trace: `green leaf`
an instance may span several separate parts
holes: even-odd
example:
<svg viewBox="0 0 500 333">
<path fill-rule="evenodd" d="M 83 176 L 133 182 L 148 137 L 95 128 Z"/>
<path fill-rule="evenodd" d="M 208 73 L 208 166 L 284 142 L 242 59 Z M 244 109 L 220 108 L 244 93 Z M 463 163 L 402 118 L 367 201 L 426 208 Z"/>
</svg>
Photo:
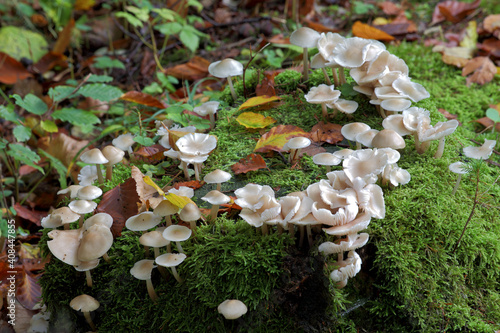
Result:
<svg viewBox="0 0 500 333">
<path fill-rule="evenodd" d="M 185 28 L 179 33 L 179 38 L 184 45 L 193 52 L 194 52 L 198 49 L 199 45 L 199 41 L 200 39 L 197 34 L 195 34 L 191 29 L 187 29 Z"/>
<path fill-rule="evenodd" d="M 486 116 L 496 123 L 496 122 L 500 122 L 500 112 L 497 110 L 493 108 L 488 108 L 486 111 Z"/>
<path fill-rule="evenodd" d="M 61 188 L 66 188 L 67 186 L 67 179 L 68 169 L 60 160 L 49 154 L 45 151 L 39 149 L 39 153 L 47 158 L 51 161 L 51 164 L 55 169 L 59 175 L 59 183 Z"/>
<path fill-rule="evenodd" d="M 94 63 L 94 67 L 101 69 L 110 69 L 112 68 L 125 69 L 125 66 L 120 60 L 111 58 L 106 56 L 97 57 Z"/>
<path fill-rule="evenodd" d="M 0 30 L 0 52 L 4 52 L 19 61 L 23 57 L 31 60 L 36 63 L 48 50 L 48 44 L 43 35 L 23 28 L 12 26 L 3 26 Z"/>
<path fill-rule="evenodd" d="M 162 18 L 165 20 L 170 21 L 174 21 L 177 15 L 178 14 L 174 11 L 166 8 L 156 8 L 152 10 L 152 11 L 156 13 Z"/>
<path fill-rule="evenodd" d="M 14 112 L 13 107 L 6 107 L 2 105 L 0 105 L 0 117 L 7 121 L 13 122 L 15 123 L 19 123 L 19 116 Z"/>
<path fill-rule="evenodd" d="M 40 156 L 35 152 L 31 151 L 28 147 L 18 144 L 10 144 L 8 147 L 7 154 L 12 157 L 16 160 L 23 164 L 30 166 L 38 170 L 43 174 L 45 174 L 44 170 L 39 166 L 35 164 L 40 160 Z"/>
<path fill-rule="evenodd" d="M 48 107 L 47 106 L 40 98 L 32 94 L 29 94 L 25 96 L 24 101 L 21 96 L 20 96 L 16 94 L 12 96 L 16 100 L 16 104 L 24 109 L 29 112 L 38 115 L 42 115 L 48 111 Z"/>
<path fill-rule="evenodd" d="M 88 84 L 84 86 L 78 91 L 81 95 L 85 97 L 90 97 L 102 101 L 110 101 L 119 98 L 123 93 L 121 90 L 113 86 L 108 85 L 101 83 L 91 83 L 93 84 Z"/>
<path fill-rule="evenodd" d="M 41 121 L 41 125 L 42 129 L 50 133 L 56 133 L 58 132 L 58 128 L 56 124 L 53 121 L 49 120 L 43 120 L 45 121 Z"/>
<path fill-rule="evenodd" d="M 112 82 L 113 80 L 114 79 L 110 76 L 106 75 L 91 75 L 87 81 L 89 83 L 103 83 Z"/>
<path fill-rule="evenodd" d="M 75 87 L 61 85 L 53 88 L 50 88 L 48 92 L 49 97 L 55 102 L 58 102 L 70 97 L 74 91 Z"/>
<path fill-rule="evenodd" d="M 104 136 L 114 132 L 119 131 L 125 128 L 124 127 L 123 125 L 116 124 L 112 124 L 114 125 L 111 125 L 106 128 L 101 132 L 101 136 Z"/>
<path fill-rule="evenodd" d="M 126 6 L 125 9 L 134 14 L 137 18 L 143 22 L 147 22 L 149 19 L 149 15 L 150 9 L 147 7 L 143 7 L 139 8 L 134 6 Z"/>
<path fill-rule="evenodd" d="M 172 35 L 178 34 L 182 29 L 183 28 L 181 24 L 177 22 L 170 22 L 168 23 L 160 24 L 155 26 L 155 29 L 159 31 L 161 33 L 167 36 Z"/>
<path fill-rule="evenodd" d="M 20 125 L 19 125 L 14 128 L 13 133 L 17 141 L 22 142 L 24 142 L 30 139 L 32 133 L 30 128 Z"/>
<path fill-rule="evenodd" d="M 124 18 L 128 23 L 137 28 L 139 28 L 143 26 L 143 22 L 137 18 L 133 15 L 129 13 L 123 12 L 118 12 L 114 15 L 118 18 Z"/>
<path fill-rule="evenodd" d="M 150 146 L 154 144 L 154 140 L 148 137 L 140 136 L 135 136 L 134 139 L 134 141 L 142 145 L 143 146 Z"/>
<path fill-rule="evenodd" d="M 199 1 L 195 0 L 188 0 L 188 6 L 190 6 L 195 7 L 198 12 L 201 12 L 199 11 L 203 10 L 203 3 L 202 5 Z"/>
<path fill-rule="evenodd" d="M 354 90 L 352 85 L 348 83 L 344 83 L 338 88 L 341 92 L 342 96 L 349 97 L 356 96 L 358 93 Z"/>
<path fill-rule="evenodd" d="M 80 126 L 89 124 L 90 125 L 100 123 L 100 119 L 89 111 L 85 111 L 80 109 L 72 108 L 64 108 L 53 112 L 52 116 L 53 119 L 58 119 L 62 121 L 66 121 L 74 125 Z"/>
</svg>

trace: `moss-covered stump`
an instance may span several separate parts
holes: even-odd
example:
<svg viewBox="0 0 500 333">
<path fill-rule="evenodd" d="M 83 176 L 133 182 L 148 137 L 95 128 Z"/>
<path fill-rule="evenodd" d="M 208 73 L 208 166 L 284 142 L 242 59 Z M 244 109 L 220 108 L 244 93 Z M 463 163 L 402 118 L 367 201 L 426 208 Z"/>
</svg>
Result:
<svg viewBox="0 0 500 333">
<path fill-rule="evenodd" d="M 144 251 L 138 242 L 139 233 L 124 231 L 110 250 L 111 263 L 102 262 L 93 272 L 94 288 L 85 286 L 85 276 L 54 258 L 47 266 L 41 280 L 44 301 L 52 313 L 51 326 L 59 332 L 86 332 L 89 328 L 83 316 L 69 308 L 70 299 L 83 293 L 93 295 L 102 305 L 92 315 L 100 332 L 354 332 L 358 331 L 399 332 L 493 332 L 500 329 L 500 186 L 496 181 L 499 175 L 499 156 L 492 155 L 490 163 L 484 161 L 478 184 L 474 174 L 464 175 L 457 193 L 452 195 L 457 176 L 447 169 L 450 164 L 464 159 L 461 149 L 472 144 L 470 140 L 497 139 L 494 133 L 474 134 L 475 124 L 467 121 L 481 117 L 486 105 L 498 102 L 499 81 L 494 81 L 482 87 L 466 88 L 464 79 L 456 69 L 442 65 L 439 54 L 432 54 L 429 49 L 404 43 L 398 48 L 390 48 L 391 52 L 406 60 L 413 80 L 430 90 L 431 97 L 413 105 L 429 110 L 433 125 L 445 119 L 437 109 L 442 108 L 460 116 L 463 125 L 447 139 L 443 158 L 433 158 L 438 142 L 433 142 L 428 151 L 421 155 L 415 151 L 413 138 L 408 136 L 397 165 L 410 173 L 411 181 L 406 185 L 383 187 L 386 210 L 385 219 L 372 219 L 366 231 L 371 235 L 368 244 L 357 251 L 363 261 L 361 272 L 342 289 L 336 289 L 329 277 L 336 259 L 318 254 L 318 245 L 329 238 L 321 232 L 315 232 L 313 247 L 300 246 L 286 233 L 280 235 L 274 230 L 266 237 L 235 215 L 216 218 L 215 225 L 202 225 L 193 237 L 183 245 L 188 258 L 177 268 L 185 283 L 179 284 L 169 272 L 167 281 L 154 268 L 152 281 L 159 298 L 157 304 L 149 298 L 145 282 L 133 278 L 129 271 L 135 262 L 144 258 Z M 268 168 L 235 176 L 221 188 L 227 194 L 250 183 L 272 186 L 278 198 L 294 191 L 300 191 L 326 177 L 324 168 L 314 164 L 310 156 L 304 155 L 293 168 L 287 161 L 287 153 L 263 155 Z M 232 165 L 253 152 L 256 142 L 265 131 L 249 131 L 234 120 L 243 110 L 225 105 L 219 112 L 216 128 L 210 133 L 218 137 L 218 145 L 205 164 L 203 175 L 218 168 L 229 172 Z M 276 87 L 281 91 L 282 105 L 259 112 L 276 120 L 276 124 L 298 126 L 308 133 L 321 119 L 321 106 L 306 103 L 304 96 L 310 86 L 322 83 L 322 72 L 312 72 L 309 84 L 290 82 L 298 75 L 286 71 L 276 77 Z M 341 125 L 359 120 L 380 131 L 382 120 L 364 95 L 354 94 L 343 98 L 355 100 L 360 106 L 351 119 L 342 113 L 328 121 Z M 237 298 L 248 306 L 248 313 L 234 321 L 225 320 L 216 310 L 221 301 Z M 211 208 L 199 199 L 213 187 L 205 184 L 192 198 L 205 208 Z M 473 208 L 476 191 L 480 194 L 472 217 L 458 247 L 454 249 Z M 324 143 L 323 148 L 332 151 L 339 148 Z M 122 167 L 124 178 L 129 177 L 128 168 Z M 236 90 L 242 93 L 242 84 L 236 84 Z M 350 146 L 346 140 L 340 146 Z"/>
</svg>

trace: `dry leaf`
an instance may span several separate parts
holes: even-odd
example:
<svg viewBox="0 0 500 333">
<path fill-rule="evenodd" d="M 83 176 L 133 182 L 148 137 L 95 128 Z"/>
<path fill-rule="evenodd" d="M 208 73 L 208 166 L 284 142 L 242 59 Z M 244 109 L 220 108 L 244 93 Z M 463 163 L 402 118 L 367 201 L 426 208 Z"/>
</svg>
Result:
<svg viewBox="0 0 500 333">
<path fill-rule="evenodd" d="M 268 132 L 263 135 L 258 141 L 254 150 L 254 152 L 261 152 L 263 153 L 271 151 L 283 151 L 283 147 L 289 139 L 293 138 L 298 136 L 309 137 L 309 133 L 298 127 L 293 125 L 279 125 L 274 127 Z"/>
<path fill-rule="evenodd" d="M 481 0 L 477 0 L 472 3 L 468 3 L 456 1 L 452 1 L 448 0 L 437 4 L 433 12 L 431 25 L 441 22 L 445 20 L 455 23 L 459 22 L 472 13 L 475 9 L 479 7 Z"/>
<path fill-rule="evenodd" d="M 72 34 L 73 29 L 75 25 L 75 22 L 73 18 L 71 18 L 61 32 L 59 33 L 58 38 L 54 46 L 52 51 L 57 54 L 63 54 L 66 50 L 69 45 L 70 45 Z"/>
<path fill-rule="evenodd" d="M 341 130 L 342 126 L 338 124 L 329 123 L 325 123 L 322 121 L 311 128 L 310 137 L 312 141 L 319 143 L 325 142 L 331 144 L 335 144 L 343 140 L 343 135 L 342 137 Z"/>
<path fill-rule="evenodd" d="M 20 62 L 6 54 L 7 53 L 0 52 L 0 82 L 6 84 L 14 84 L 19 80 L 23 80 L 29 77 L 32 77 L 32 75 Z"/>
<path fill-rule="evenodd" d="M 462 76 L 466 76 L 473 72 L 471 76 L 467 77 L 467 87 L 472 83 L 484 84 L 493 80 L 494 76 L 497 72 L 497 69 L 494 63 L 487 57 L 477 57 L 472 59 L 466 64 L 462 70 Z"/>
<path fill-rule="evenodd" d="M 241 110 L 246 109 L 251 107 L 260 106 L 271 102 L 280 100 L 280 97 L 276 96 L 258 96 L 249 99 L 239 106 L 238 110 Z"/>
<path fill-rule="evenodd" d="M 333 26 L 327 26 L 317 22 L 315 22 L 307 18 L 304 18 L 303 22 L 304 22 L 306 26 L 320 33 L 324 33 L 331 32 L 333 33 L 340 32 L 340 30 L 332 27 Z"/>
<path fill-rule="evenodd" d="M 198 56 L 194 56 L 194 57 L 187 62 L 187 63 L 164 69 L 165 74 L 170 75 L 183 80 L 189 80 L 193 81 L 198 80 L 204 78 L 208 76 L 208 67 L 210 63 L 209 61 L 203 58 Z"/>
<path fill-rule="evenodd" d="M 16 211 L 18 216 L 35 224 L 38 226 L 41 226 L 41 219 L 47 215 L 47 213 L 45 212 L 36 211 L 20 205 L 19 203 L 14 203 L 13 207 Z"/>
<path fill-rule="evenodd" d="M 271 117 L 266 117 L 260 114 L 252 112 L 243 112 L 243 113 L 239 115 L 236 119 L 238 123 L 246 128 L 250 128 L 254 129 L 259 128 L 264 128 L 276 122 L 276 120 Z"/>
<path fill-rule="evenodd" d="M 390 1 L 384 1 L 376 5 L 387 15 L 396 16 L 402 12 L 403 11 L 404 13 L 404 11 L 401 7 Z"/>
<path fill-rule="evenodd" d="M 139 156 L 141 161 L 147 163 L 152 164 L 156 164 L 164 160 L 165 158 L 163 152 L 167 150 L 163 146 L 156 144 L 155 145 L 147 147 L 142 147 L 133 153 L 135 156 Z"/>
<path fill-rule="evenodd" d="M 489 15 L 484 19 L 483 24 L 484 29 L 490 33 L 493 33 L 494 31 L 495 30 L 500 29 L 500 14 L 496 14 L 494 15 Z"/>
<path fill-rule="evenodd" d="M 17 300 L 23 305 L 26 309 L 33 310 L 36 303 L 40 302 L 41 298 L 41 288 L 38 282 L 38 276 L 36 276 L 31 273 L 24 271 L 23 277 L 20 284 L 17 288 L 16 295 Z"/>
<path fill-rule="evenodd" d="M 63 54 L 50 51 L 40 58 L 33 66 L 34 71 L 42 74 L 47 72 L 57 66 L 59 66 L 62 68 L 67 68 L 68 64 L 66 57 Z"/>
<path fill-rule="evenodd" d="M 202 187 L 203 183 L 197 180 L 191 180 L 193 181 L 178 182 L 173 185 L 173 189 L 174 188 L 178 190 L 181 186 L 186 187 L 193 188 L 191 189 L 196 190 Z"/>
<path fill-rule="evenodd" d="M 354 36 L 363 38 L 368 39 L 373 39 L 383 41 L 390 41 L 396 39 L 390 35 L 379 29 L 373 27 L 369 25 L 363 23 L 357 20 L 352 27 L 352 32 Z"/>
<path fill-rule="evenodd" d="M 235 175 L 261 169 L 267 169 L 267 165 L 262 156 L 254 153 L 251 153 L 246 157 L 239 160 L 239 162 L 231 166 L 231 169 Z"/>
<path fill-rule="evenodd" d="M 113 224 L 111 228 L 114 237 L 120 236 L 126 220 L 130 217 L 139 213 L 138 205 L 141 201 L 138 192 L 138 185 L 133 178 L 129 178 L 123 183 L 109 191 L 103 194 L 102 199 L 96 209 L 97 212 L 102 213 L 107 213 L 113 217 Z M 154 193 L 157 193 L 155 189 Z"/>
<path fill-rule="evenodd" d="M 135 180 L 136 184 L 136 192 L 139 197 L 139 199 L 143 206 L 150 205 L 154 208 L 163 198 L 154 187 L 144 182 L 144 175 L 137 167 L 133 166 L 131 168 L 131 177 Z M 149 200 L 149 204 L 147 203 Z"/>
<path fill-rule="evenodd" d="M 444 117 L 449 120 L 457 119 L 458 116 L 456 114 L 452 114 L 447 111 L 447 110 L 440 108 L 437 110 L 442 114 L 443 114 Z"/>
<path fill-rule="evenodd" d="M 488 117 L 483 117 L 476 120 L 474 121 L 476 122 L 487 128 L 491 129 L 494 124 L 495 126 L 495 130 L 498 132 L 500 132 L 500 122 L 494 123 L 493 120 Z"/>
<path fill-rule="evenodd" d="M 262 82 L 257 85 L 255 91 L 257 96 L 276 96 L 276 92 L 274 86 L 274 77 L 279 73 L 276 71 L 266 71 L 264 74 L 264 79 L 263 77 Z"/>
<path fill-rule="evenodd" d="M 156 98 L 148 94 L 136 91 L 129 91 L 121 96 L 120 99 L 123 100 L 151 107 L 162 109 L 166 108 L 166 105 L 162 102 Z"/>
</svg>

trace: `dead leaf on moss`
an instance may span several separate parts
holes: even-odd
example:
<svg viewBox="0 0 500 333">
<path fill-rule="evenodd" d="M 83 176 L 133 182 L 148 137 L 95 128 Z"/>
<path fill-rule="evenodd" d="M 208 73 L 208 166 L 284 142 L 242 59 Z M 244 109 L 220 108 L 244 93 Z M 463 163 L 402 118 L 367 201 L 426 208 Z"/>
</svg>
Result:
<svg viewBox="0 0 500 333">
<path fill-rule="evenodd" d="M 356 21 L 352 27 L 352 32 L 354 36 L 369 39 L 373 39 L 383 41 L 391 41 L 395 39 L 394 37 L 381 30 L 359 21 Z"/>
<path fill-rule="evenodd" d="M 0 52 L 0 82 L 6 84 L 15 84 L 19 80 L 23 80 L 27 78 L 32 77 L 32 75 L 20 62 L 6 54 L 7 53 Z"/>
<path fill-rule="evenodd" d="M 246 109 L 252 107 L 261 106 L 268 103 L 280 100 L 280 97 L 276 96 L 256 96 L 258 97 L 253 97 L 249 99 L 239 106 L 238 110 L 241 110 Z"/>
<path fill-rule="evenodd" d="M 175 183 L 172 187 L 178 190 L 181 186 L 192 188 L 194 190 L 201 188 L 204 183 L 197 180 L 191 180 L 193 181 L 179 182 Z"/>
<path fill-rule="evenodd" d="M 257 96 L 276 96 L 276 92 L 274 86 L 274 77 L 279 73 L 276 71 L 268 71 L 264 72 L 264 77 L 261 82 L 256 86 L 256 90 L 255 91 Z"/>
<path fill-rule="evenodd" d="M 41 219 L 47 215 L 47 213 L 45 212 L 37 211 L 29 208 L 25 206 L 21 206 L 19 203 L 15 203 L 13 206 L 14 210 L 15 209 L 18 216 L 35 224 L 38 226 L 41 226 Z"/>
<path fill-rule="evenodd" d="M 488 117 L 483 117 L 476 120 L 474 121 L 480 124 L 486 128 L 490 129 L 495 125 L 495 131 L 500 132 L 500 122 L 496 123 L 496 125 L 493 121 L 493 120 Z"/>
<path fill-rule="evenodd" d="M 208 71 L 209 61 L 199 56 L 195 56 L 186 63 L 165 69 L 164 73 L 175 77 L 180 79 L 185 80 L 195 81 L 206 77 L 209 75 Z"/>
<path fill-rule="evenodd" d="M 466 64 L 462 70 L 462 76 L 466 76 L 473 73 L 471 76 L 467 77 L 467 87 L 472 83 L 476 83 L 482 85 L 493 80 L 494 76 L 497 72 L 497 69 L 494 63 L 487 57 L 477 57 L 472 59 Z"/>
<path fill-rule="evenodd" d="M 141 160 L 142 161 L 146 163 L 152 164 L 156 164 L 164 160 L 165 158 L 164 154 L 163 154 L 167 149 L 166 150 L 163 146 L 157 144 L 147 147 L 142 147 L 138 150 L 133 153 L 135 156 L 139 156 Z"/>
<path fill-rule="evenodd" d="M 121 96 L 120 99 L 126 101 L 132 102 L 143 105 L 151 107 L 160 108 L 158 109 L 163 109 L 167 106 L 165 104 L 156 98 L 148 94 L 142 92 L 134 91 L 129 91 Z"/>
<path fill-rule="evenodd" d="M 239 162 L 231 166 L 231 169 L 235 175 L 261 169 L 267 169 L 267 165 L 262 156 L 254 153 L 251 153 L 246 157 L 239 160 Z"/>
<path fill-rule="evenodd" d="M 496 14 L 492 15 L 489 15 L 484 19 L 483 24 L 484 29 L 490 33 L 493 33 L 495 30 L 500 29 L 500 14 Z"/>
<path fill-rule="evenodd" d="M 437 4 L 433 12 L 431 25 L 441 22 L 445 20 L 449 21 L 453 23 L 458 23 L 473 12 L 480 6 L 481 0 L 477 0 L 472 3 L 468 3 L 457 1 L 452 1 L 448 0 Z"/>
<path fill-rule="evenodd" d="M 329 123 L 325 123 L 322 121 L 312 127 L 310 134 L 310 137 L 312 141 L 319 143 L 325 142 L 331 144 L 335 144 L 343 140 L 343 135 L 342 137 L 341 130 L 342 126 L 338 124 Z"/>
<path fill-rule="evenodd" d="M 264 153 L 272 151 L 276 151 L 281 152 L 283 147 L 289 139 L 293 138 L 298 136 L 309 137 L 309 133 L 298 127 L 293 125 L 279 125 L 274 127 L 268 132 L 261 136 L 256 145 L 253 152 L 259 152 Z"/>
<path fill-rule="evenodd" d="M 457 119 L 458 116 L 456 114 L 452 114 L 447 111 L 447 110 L 440 108 L 437 110 L 442 114 L 443 114 L 444 117 L 449 120 L 456 119 Z"/>
<path fill-rule="evenodd" d="M 260 128 L 264 128 L 276 122 L 275 118 L 269 117 L 265 117 L 264 115 L 252 112 L 243 112 L 235 119 L 238 123 L 246 128 L 255 129 Z"/>
<path fill-rule="evenodd" d="M 148 206 L 155 208 L 163 198 L 153 186 L 147 184 L 144 180 L 144 175 L 137 167 L 133 166 L 131 168 L 131 177 L 135 180 L 136 184 L 136 193 L 138 194 L 140 202 L 143 207 Z"/>
</svg>

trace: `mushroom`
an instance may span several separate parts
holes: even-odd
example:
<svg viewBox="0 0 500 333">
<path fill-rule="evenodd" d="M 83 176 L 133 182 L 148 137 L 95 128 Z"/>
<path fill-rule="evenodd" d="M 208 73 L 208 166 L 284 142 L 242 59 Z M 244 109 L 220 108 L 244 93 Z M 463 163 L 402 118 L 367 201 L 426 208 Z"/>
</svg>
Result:
<svg viewBox="0 0 500 333">
<path fill-rule="evenodd" d="M 128 134 L 123 134 L 112 140 L 112 145 L 122 150 L 123 151 L 127 151 L 129 155 L 132 154 L 132 145 L 135 144 L 134 137 L 131 133 L 126 133 Z"/>
<path fill-rule="evenodd" d="M 222 170 L 218 169 L 217 169 L 213 171 L 204 176 L 204 181 L 209 184 L 216 184 L 216 190 L 221 191 L 221 183 L 228 181 L 231 177 L 231 174 Z"/>
<path fill-rule="evenodd" d="M 496 144 L 496 140 L 485 140 L 485 141 L 481 147 L 475 147 L 471 146 L 463 148 L 464 155 L 470 158 L 479 159 L 483 159 L 481 160 L 487 159 L 491 155 Z"/>
<path fill-rule="evenodd" d="M 242 302 L 238 300 L 234 299 L 228 299 L 224 301 L 218 306 L 218 312 L 224 316 L 226 320 L 232 320 L 240 318 L 242 316 L 247 313 L 247 306 Z"/>
<path fill-rule="evenodd" d="M 327 85 L 332 85 L 332 83 L 330 79 L 326 70 L 327 64 L 326 60 L 323 57 L 320 53 L 318 53 L 311 58 L 311 68 L 315 69 L 320 68 L 322 71 Z M 338 86 L 338 78 L 334 69 L 332 71 L 334 74 L 334 80 L 335 86 Z"/>
<path fill-rule="evenodd" d="M 189 239 L 192 233 L 192 230 L 184 226 L 176 225 L 171 225 L 164 230 L 162 235 L 166 240 L 177 243 L 176 244 L 177 248 L 180 253 L 184 253 L 182 246 L 181 246 L 180 242 Z"/>
<path fill-rule="evenodd" d="M 96 224 L 100 224 L 106 226 L 108 229 L 112 227 L 113 223 L 113 219 L 112 216 L 106 213 L 98 213 L 85 220 L 83 224 L 83 230 L 85 230 L 89 229 L 92 225 Z"/>
<path fill-rule="evenodd" d="M 89 185 L 83 187 L 79 189 L 77 193 L 77 197 L 82 200 L 86 200 L 90 201 L 99 198 L 102 194 L 103 192 L 99 187 L 91 185 Z"/>
<path fill-rule="evenodd" d="M 159 248 L 162 247 L 166 246 L 170 244 L 170 241 L 164 238 L 163 235 L 163 229 L 159 228 L 161 230 L 156 230 L 145 233 L 139 238 L 139 243 L 142 245 L 149 247 L 153 247 L 154 252 L 154 256 L 155 258 L 159 256 L 160 255 Z"/>
<path fill-rule="evenodd" d="M 106 177 L 107 181 L 112 179 L 113 167 L 116 164 L 122 161 L 125 153 L 124 151 L 112 145 L 108 145 L 108 146 L 103 147 L 102 152 L 106 159 L 108 159 L 108 163 L 105 164 L 106 168 Z"/>
<path fill-rule="evenodd" d="M 162 221 L 162 217 L 152 212 L 146 211 L 131 217 L 126 220 L 125 225 L 129 230 L 136 231 L 145 231 L 154 227 L 158 225 Z"/>
<path fill-rule="evenodd" d="M 158 299 L 158 296 L 155 291 L 151 280 L 152 270 L 158 266 L 154 266 L 155 260 L 144 259 L 135 263 L 133 267 L 130 270 L 130 274 L 136 278 L 140 280 L 145 280 L 146 282 L 148 294 L 155 303 Z"/>
<path fill-rule="evenodd" d="M 356 139 L 357 135 L 358 135 L 367 131 L 371 129 L 372 128 L 368 125 L 364 123 L 360 122 L 353 122 L 342 126 L 341 131 L 342 136 L 346 138 L 347 140 L 356 142 L 356 149 L 361 149 L 361 143 L 357 142 Z"/>
<path fill-rule="evenodd" d="M 310 28 L 306 27 L 301 27 L 294 31 L 290 36 L 290 43 L 303 48 L 303 80 L 306 81 L 308 80 L 308 48 L 316 47 L 318 41 L 321 35 L 316 31 Z"/>
<path fill-rule="evenodd" d="M 405 142 L 403 138 L 396 131 L 388 129 L 383 129 L 376 134 L 373 138 L 371 143 L 373 147 L 378 148 L 382 148 L 403 149 L 405 146 Z"/>
<path fill-rule="evenodd" d="M 83 187 L 82 185 L 71 185 L 65 189 L 60 190 L 56 193 L 59 194 L 57 195 L 70 193 L 70 198 L 73 199 L 77 197 L 77 193 L 79 189 Z"/>
<path fill-rule="evenodd" d="M 231 201 L 231 198 L 221 192 L 216 190 L 213 190 L 209 192 L 203 197 L 201 199 L 211 204 L 212 205 L 210 213 L 210 218 L 212 221 L 216 219 L 219 207 L 219 205 L 224 204 L 225 204 Z"/>
<path fill-rule="evenodd" d="M 373 139 L 379 132 L 379 131 L 375 129 L 371 129 L 369 130 L 364 132 L 357 135 L 356 135 L 355 139 L 356 143 L 366 147 L 371 148 L 373 147 L 372 143 Z"/>
<path fill-rule="evenodd" d="M 69 229 L 69 224 L 76 221 L 80 218 L 80 215 L 74 212 L 68 207 L 61 207 L 53 211 L 46 217 L 42 218 L 41 222 L 41 226 L 45 228 L 56 228 L 64 224 L 64 229 L 67 230 Z"/>
<path fill-rule="evenodd" d="M 435 140 L 439 140 L 438 147 L 434 156 L 434 158 L 441 158 L 444 152 L 445 140 L 446 136 L 450 135 L 455 131 L 459 124 L 458 120 L 454 119 L 444 122 L 438 122 L 434 126 L 419 134 L 419 140 L 422 142 Z"/>
<path fill-rule="evenodd" d="M 77 251 L 77 256 L 79 260 L 85 262 L 94 260 L 102 256 L 105 260 L 109 262 L 109 257 L 107 256 L 107 252 L 111 247 L 113 243 L 113 236 L 109 228 L 102 224 L 94 223 L 96 224 L 91 225 L 88 229 L 83 231 L 82 236 L 80 240 L 80 244 Z"/>
<path fill-rule="evenodd" d="M 458 174 L 458 177 L 452 193 L 453 196 L 456 192 L 459 186 L 461 179 L 462 175 L 468 173 L 468 171 L 466 167 L 465 169 L 466 164 L 462 162 L 456 162 L 449 165 L 449 170 L 454 173 Z"/>
<path fill-rule="evenodd" d="M 311 144 L 311 140 L 309 138 L 303 137 L 294 137 L 289 140 L 285 145 L 284 149 L 288 149 L 290 150 L 289 161 L 293 166 L 298 161 L 300 154 L 300 150 L 304 148 L 306 148 Z"/>
<path fill-rule="evenodd" d="M 227 58 L 223 60 L 211 63 L 208 68 L 208 72 L 212 75 L 219 78 L 227 78 L 233 100 L 236 101 L 237 97 L 236 93 L 234 89 L 231 77 L 234 76 L 238 76 L 243 74 L 243 65 L 239 62 L 231 58 Z"/>
<path fill-rule="evenodd" d="M 194 202 L 190 202 L 183 207 L 179 213 L 179 217 L 182 221 L 189 222 L 190 224 L 191 230 L 195 231 L 196 227 L 196 221 L 201 218 L 201 213 L 198 207 Z"/>
<path fill-rule="evenodd" d="M 92 212 L 96 209 L 97 205 L 95 202 L 86 200 L 74 200 L 69 203 L 68 206 L 72 211 L 80 215 L 79 226 L 81 227 L 83 223 L 83 217 L 84 215 Z"/>
<path fill-rule="evenodd" d="M 158 265 L 166 267 L 170 267 L 175 278 L 179 283 L 182 283 L 183 281 L 180 277 L 175 267 L 182 263 L 185 259 L 187 256 L 183 253 L 168 253 L 160 256 L 155 259 L 155 261 Z"/>
<path fill-rule="evenodd" d="M 320 85 L 316 87 L 312 87 L 309 91 L 304 97 L 308 103 L 315 104 L 321 104 L 322 108 L 322 115 L 324 118 L 328 118 L 327 106 L 330 107 L 339 99 L 341 92 L 335 89 L 333 85 L 328 86 L 324 84 L 320 84 Z"/>
<path fill-rule="evenodd" d="M 103 177 L 102 172 L 100 168 L 100 165 L 105 164 L 109 162 L 98 148 L 94 148 L 85 152 L 80 156 L 80 160 L 84 162 L 84 163 L 93 164 L 96 166 L 99 185 L 103 183 Z"/>
<path fill-rule="evenodd" d="M 85 262 L 80 262 L 78 265 L 74 266 L 75 270 L 79 271 L 80 272 L 85 272 L 87 286 L 92 287 L 92 279 L 90 271 L 91 270 L 98 266 L 100 259 L 96 259 L 91 261 Z"/>
<path fill-rule="evenodd" d="M 345 114 L 349 115 L 353 113 L 357 110 L 358 106 L 358 103 L 354 101 L 342 99 L 338 99 L 338 100 L 333 103 L 334 104 L 329 104 L 330 107 L 340 111 Z"/>
<path fill-rule="evenodd" d="M 167 200 L 163 200 L 154 208 L 153 213 L 166 219 L 166 225 L 167 227 L 171 225 L 172 224 L 171 215 L 176 214 L 179 210 L 179 208 Z"/>
<path fill-rule="evenodd" d="M 216 113 L 220 103 L 216 101 L 211 101 L 207 102 L 202 104 L 203 105 L 198 106 L 193 109 L 194 112 L 201 116 L 206 116 L 207 114 L 209 115 L 210 123 L 210 130 L 214 128 L 215 126 L 215 113 Z"/>
<path fill-rule="evenodd" d="M 342 159 L 338 157 L 331 153 L 320 153 L 313 156 L 313 162 L 318 165 L 323 165 L 327 168 L 326 169 L 327 172 L 331 172 L 331 166 L 338 165 L 342 162 Z"/>
<path fill-rule="evenodd" d="M 80 264 L 80 260 L 78 259 L 77 254 L 79 244 L 82 234 L 82 229 L 61 230 L 55 229 L 48 233 L 48 236 L 51 240 L 47 242 L 48 247 L 52 254 L 57 258 L 67 264 L 75 266 Z"/>
<path fill-rule="evenodd" d="M 100 305 L 96 299 L 91 296 L 83 294 L 72 299 L 70 303 L 70 307 L 77 311 L 83 312 L 85 318 L 88 323 L 93 331 L 97 330 L 97 328 L 93 322 L 90 315 L 90 311 L 95 311 Z"/>
</svg>

